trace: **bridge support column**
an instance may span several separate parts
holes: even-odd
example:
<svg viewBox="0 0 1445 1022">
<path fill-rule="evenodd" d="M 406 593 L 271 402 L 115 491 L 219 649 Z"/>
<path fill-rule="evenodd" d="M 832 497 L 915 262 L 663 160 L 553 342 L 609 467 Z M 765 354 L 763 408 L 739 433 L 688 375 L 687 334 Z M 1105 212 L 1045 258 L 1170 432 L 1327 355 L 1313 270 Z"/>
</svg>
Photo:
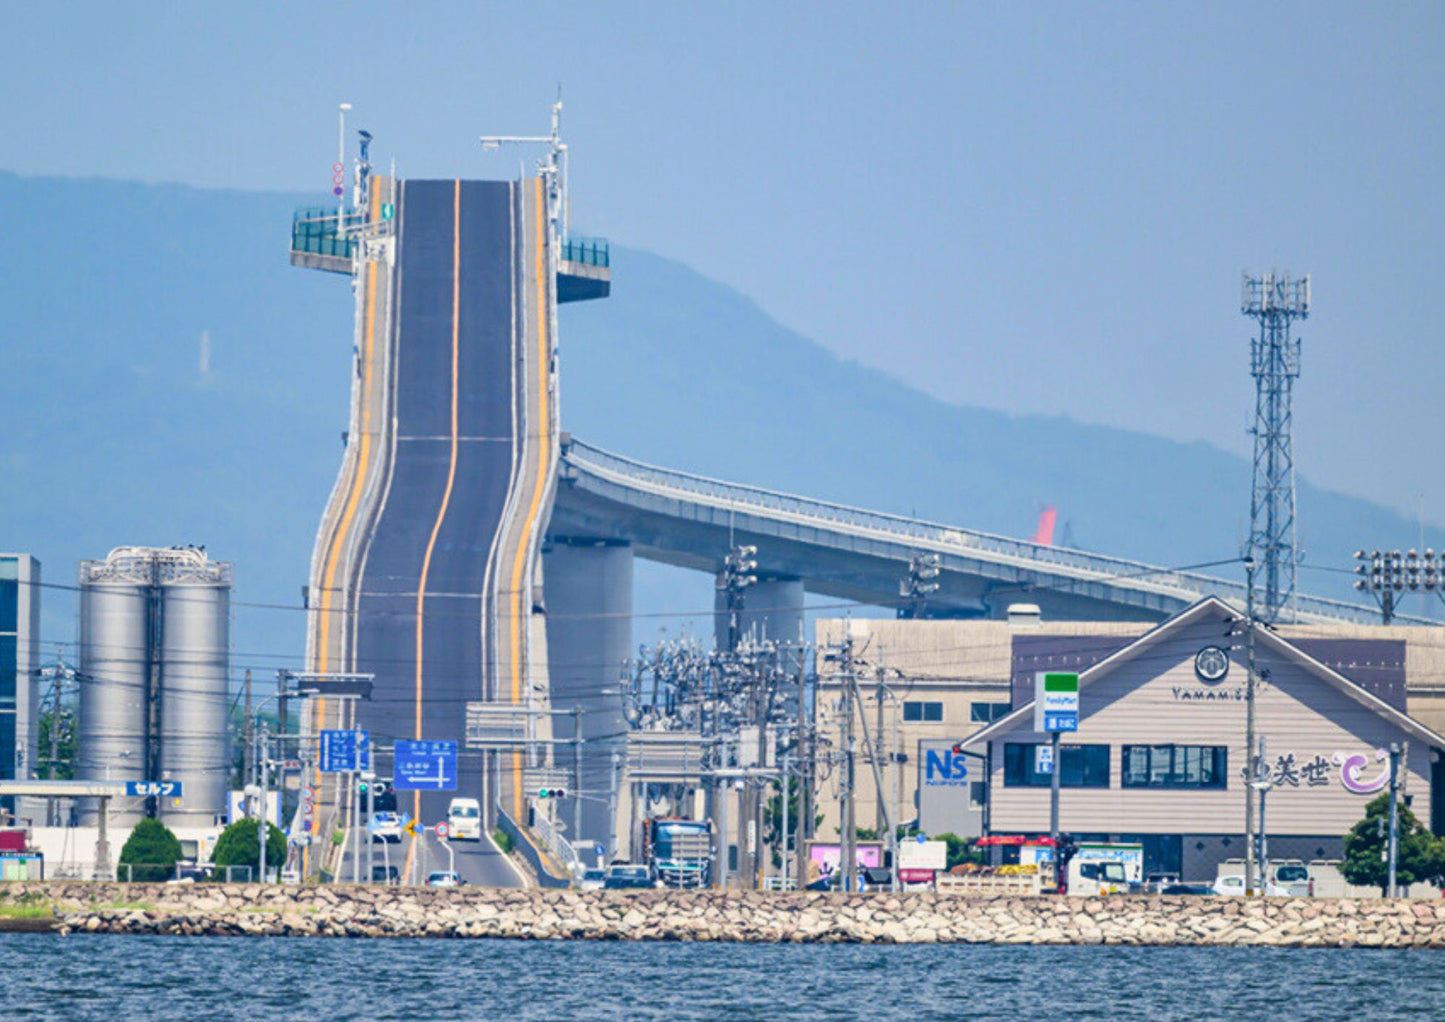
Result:
<svg viewBox="0 0 1445 1022">
<path fill-rule="evenodd" d="M 573 709 L 580 707 L 583 745 L 581 751 L 581 835 L 572 832 L 574 807 L 571 793 L 557 816 L 566 823 L 568 840 L 585 839 L 578 851 L 591 863 L 590 848 L 594 842 L 607 844 L 614 827 L 609 815 L 609 799 L 614 778 L 612 753 L 624 751 L 626 730 L 621 693 L 622 664 L 631 654 L 633 583 L 633 555 L 629 544 L 605 540 L 567 538 L 551 540 L 543 560 L 547 609 L 547 638 L 551 708 L 559 713 L 551 722 L 555 739 L 566 741 L 574 736 Z M 571 765 L 572 749 L 559 744 L 554 761 L 560 766 Z"/>
<path fill-rule="evenodd" d="M 757 639 L 767 638 L 775 642 L 797 644 L 801 642 L 804 622 L 804 584 L 799 578 L 763 578 L 745 591 L 743 609 L 739 616 L 739 635 L 745 636 L 754 630 Z M 715 604 L 715 638 L 718 649 L 727 648 L 730 625 L 726 593 L 718 591 Z"/>
</svg>

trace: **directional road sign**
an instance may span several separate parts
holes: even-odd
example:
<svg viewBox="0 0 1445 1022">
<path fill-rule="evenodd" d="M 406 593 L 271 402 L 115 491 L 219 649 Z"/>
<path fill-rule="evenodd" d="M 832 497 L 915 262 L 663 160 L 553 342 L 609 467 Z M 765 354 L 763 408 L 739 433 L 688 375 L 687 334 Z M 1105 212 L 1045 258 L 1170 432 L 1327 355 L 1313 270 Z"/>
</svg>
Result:
<svg viewBox="0 0 1445 1022">
<path fill-rule="evenodd" d="M 181 798 L 183 793 L 183 786 L 181 781 L 126 781 L 126 792 L 127 796 L 150 797 Z"/>
<path fill-rule="evenodd" d="M 402 790 L 457 791 L 458 757 L 458 745 L 457 741 L 425 740 L 416 741 L 397 739 L 394 745 L 393 761 L 394 769 L 394 789 Z"/>
<path fill-rule="evenodd" d="M 369 770 L 371 763 L 368 731 L 334 730 L 322 730 L 321 737 L 320 771 L 325 772 L 352 772 Z"/>
<path fill-rule="evenodd" d="M 417 820 L 413 819 L 407 819 L 402 829 L 408 834 L 414 838 L 418 836 L 424 828 L 420 827 Z"/>
</svg>

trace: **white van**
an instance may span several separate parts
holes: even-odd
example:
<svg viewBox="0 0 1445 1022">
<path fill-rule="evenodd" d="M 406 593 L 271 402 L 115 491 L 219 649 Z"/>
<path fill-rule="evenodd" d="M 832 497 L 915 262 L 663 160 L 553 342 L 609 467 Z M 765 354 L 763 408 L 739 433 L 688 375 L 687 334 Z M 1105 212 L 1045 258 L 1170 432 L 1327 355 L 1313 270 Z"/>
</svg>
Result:
<svg viewBox="0 0 1445 1022">
<path fill-rule="evenodd" d="M 447 816 L 449 839 L 454 840 L 467 840 L 480 841 L 482 837 L 480 804 L 478 800 L 470 798 L 454 798 L 450 801 Z"/>
</svg>

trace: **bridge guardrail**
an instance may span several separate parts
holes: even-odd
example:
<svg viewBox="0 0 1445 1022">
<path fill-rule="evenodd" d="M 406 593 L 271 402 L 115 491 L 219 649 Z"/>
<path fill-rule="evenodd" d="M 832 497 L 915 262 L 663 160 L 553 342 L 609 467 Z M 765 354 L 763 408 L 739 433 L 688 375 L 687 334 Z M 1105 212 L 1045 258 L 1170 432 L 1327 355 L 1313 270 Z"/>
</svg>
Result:
<svg viewBox="0 0 1445 1022">
<path fill-rule="evenodd" d="M 716 504 L 760 509 L 805 520 L 819 521 L 856 533 L 873 533 L 907 540 L 918 546 L 940 551 L 982 554 L 991 560 L 1006 560 L 1028 570 L 1058 569 L 1075 574 L 1081 582 L 1124 584 L 1142 591 L 1189 600 L 1212 594 L 1243 607 L 1248 591 L 1243 583 L 1204 574 L 1167 569 L 1119 558 L 1051 546 L 813 499 L 666 469 L 619 456 L 571 438 L 563 455 L 570 464 L 604 478 L 660 492 L 691 495 Z M 1296 593 L 1290 607 L 1294 615 L 1371 624 L 1379 614 L 1371 607 Z M 1425 618 L 1400 618 L 1411 623 L 1437 623 Z"/>
<path fill-rule="evenodd" d="M 568 888 L 571 883 L 570 877 L 559 877 L 551 872 L 530 834 L 510 817 L 502 806 L 497 804 L 498 824 L 501 830 L 508 835 L 531 867 L 538 880 L 540 886 L 550 888 Z"/>
</svg>

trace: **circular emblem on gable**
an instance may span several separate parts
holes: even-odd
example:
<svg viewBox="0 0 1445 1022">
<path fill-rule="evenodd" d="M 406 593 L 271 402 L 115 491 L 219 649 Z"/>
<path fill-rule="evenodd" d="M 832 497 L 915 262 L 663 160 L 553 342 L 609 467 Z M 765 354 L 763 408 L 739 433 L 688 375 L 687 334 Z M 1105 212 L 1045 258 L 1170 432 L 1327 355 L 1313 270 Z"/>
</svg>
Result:
<svg viewBox="0 0 1445 1022">
<path fill-rule="evenodd" d="M 1217 646 L 1212 645 L 1205 647 L 1198 652 L 1194 661 L 1195 674 L 1204 682 L 1214 684 L 1224 679 L 1228 672 L 1230 664 L 1229 656 L 1225 650 Z"/>
</svg>

